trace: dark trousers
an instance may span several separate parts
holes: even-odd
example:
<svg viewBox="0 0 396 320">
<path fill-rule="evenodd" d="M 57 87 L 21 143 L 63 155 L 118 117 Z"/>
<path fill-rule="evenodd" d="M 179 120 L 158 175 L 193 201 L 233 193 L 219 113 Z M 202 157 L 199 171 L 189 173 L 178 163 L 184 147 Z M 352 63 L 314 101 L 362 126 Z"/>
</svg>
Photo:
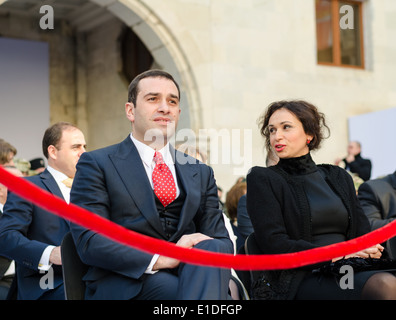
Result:
<svg viewBox="0 0 396 320">
<path fill-rule="evenodd" d="M 65 298 L 64 285 L 62 284 L 58 286 L 58 287 L 48 291 L 43 294 L 39 299 L 40 300 L 65 300 Z"/>
<path fill-rule="evenodd" d="M 229 269 L 207 267 L 189 264 L 181 263 L 177 270 L 161 270 L 154 274 L 146 275 L 142 290 L 134 299 L 145 300 L 225 300 L 229 298 L 228 294 L 228 290 L 231 273 Z M 227 252 L 226 246 L 221 240 L 214 239 L 200 242 L 194 248 L 221 253 Z"/>
</svg>

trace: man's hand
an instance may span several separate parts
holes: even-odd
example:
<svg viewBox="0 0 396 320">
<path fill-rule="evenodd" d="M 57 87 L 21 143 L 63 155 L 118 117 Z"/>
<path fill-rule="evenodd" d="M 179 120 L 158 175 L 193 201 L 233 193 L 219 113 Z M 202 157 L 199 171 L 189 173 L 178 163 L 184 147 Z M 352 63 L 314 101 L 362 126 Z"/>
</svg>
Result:
<svg viewBox="0 0 396 320">
<path fill-rule="evenodd" d="M 353 162 L 354 160 L 355 162 L 355 156 L 352 154 L 348 154 L 347 158 L 346 156 L 346 161 L 349 163 Z"/>
<path fill-rule="evenodd" d="M 205 240 L 214 239 L 210 237 L 200 233 L 195 233 L 193 234 L 183 235 L 176 244 L 178 246 L 189 248 L 191 248 L 193 247 L 200 242 Z"/>
<path fill-rule="evenodd" d="M 176 244 L 178 246 L 186 248 L 192 248 L 197 244 L 202 241 L 212 239 L 214 239 L 210 237 L 200 233 L 195 233 L 193 234 L 183 235 Z M 170 268 L 176 268 L 180 263 L 180 261 L 176 259 L 164 256 L 159 256 L 158 260 L 157 261 L 154 265 L 152 269 L 153 271 L 161 269 Z"/>
<path fill-rule="evenodd" d="M 49 262 L 56 265 L 62 265 L 61 255 L 60 246 L 59 246 L 57 247 L 56 247 L 52 250 L 49 258 Z"/>
</svg>

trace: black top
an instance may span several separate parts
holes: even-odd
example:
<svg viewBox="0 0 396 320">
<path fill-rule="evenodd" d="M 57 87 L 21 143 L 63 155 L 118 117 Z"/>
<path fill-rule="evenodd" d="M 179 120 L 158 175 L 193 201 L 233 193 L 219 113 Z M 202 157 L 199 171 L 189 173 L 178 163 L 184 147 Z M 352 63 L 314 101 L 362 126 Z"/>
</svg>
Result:
<svg viewBox="0 0 396 320">
<path fill-rule="evenodd" d="M 346 234 L 348 226 L 348 213 L 339 196 L 338 197 L 326 182 L 324 173 L 319 171 L 317 167 L 309 155 L 297 158 L 285 159 L 281 159 L 279 165 L 297 179 L 303 183 L 310 209 L 311 219 L 311 223 L 312 243 L 321 246 L 332 244 L 346 240 Z"/>
</svg>

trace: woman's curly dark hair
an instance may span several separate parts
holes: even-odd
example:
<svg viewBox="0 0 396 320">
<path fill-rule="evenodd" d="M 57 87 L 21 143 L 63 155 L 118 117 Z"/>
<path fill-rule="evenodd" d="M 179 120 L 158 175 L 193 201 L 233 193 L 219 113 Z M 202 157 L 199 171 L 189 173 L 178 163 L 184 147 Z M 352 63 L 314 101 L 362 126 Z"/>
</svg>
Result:
<svg viewBox="0 0 396 320">
<path fill-rule="evenodd" d="M 320 148 L 320 145 L 323 139 L 327 138 L 330 134 L 330 130 L 326 123 L 325 116 L 324 114 L 318 111 L 317 107 L 310 103 L 302 100 L 292 100 L 288 101 L 284 100 L 271 103 L 263 114 L 259 119 L 260 133 L 265 138 L 267 151 L 271 150 L 270 141 L 270 134 L 268 128 L 269 119 L 275 111 L 284 108 L 291 112 L 299 119 L 303 126 L 305 133 L 313 136 L 312 141 L 308 144 L 309 150 L 315 150 Z M 327 131 L 328 135 L 324 136 L 324 131 Z"/>
</svg>

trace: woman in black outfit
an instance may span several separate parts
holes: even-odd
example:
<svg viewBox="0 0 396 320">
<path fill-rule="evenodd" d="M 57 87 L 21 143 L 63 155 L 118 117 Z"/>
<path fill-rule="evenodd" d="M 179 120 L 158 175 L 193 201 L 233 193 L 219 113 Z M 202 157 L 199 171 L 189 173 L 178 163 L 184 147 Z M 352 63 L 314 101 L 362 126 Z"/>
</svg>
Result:
<svg viewBox="0 0 396 320">
<path fill-rule="evenodd" d="M 253 225 L 256 242 L 263 254 L 276 254 L 296 252 L 328 245 L 358 237 L 370 231 L 369 223 L 358 202 L 353 182 L 349 174 L 341 167 L 330 165 L 315 165 L 309 151 L 318 149 L 324 136 L 324 130 L 328 130 L 324 115 L 313 105 L 304 101 L 280 101 L 270 105 L 261 119 L 261 134 L 265 137 L 267 150 L 274 150 L 280 159 L 277 165 L 270 167 L 253 167 L 247 178 L 247 208 Z M 341 289 L 338 277 L 321 272 L 311 272 L 330 263 L 342 259 L 356 260 L 370 258 L 364 262 L 377 261 L 382 255 L 383 247 L 379 244 L 359 252 L 340 258 L 336 258 L 331 261 L 294 269 L 267 271 L 263 271 L 253 287 L 253 299 L 396 299 L 396 277 L 390 272 L 374 270 L 354 272 L 353 289 Z"/>
</svg>

